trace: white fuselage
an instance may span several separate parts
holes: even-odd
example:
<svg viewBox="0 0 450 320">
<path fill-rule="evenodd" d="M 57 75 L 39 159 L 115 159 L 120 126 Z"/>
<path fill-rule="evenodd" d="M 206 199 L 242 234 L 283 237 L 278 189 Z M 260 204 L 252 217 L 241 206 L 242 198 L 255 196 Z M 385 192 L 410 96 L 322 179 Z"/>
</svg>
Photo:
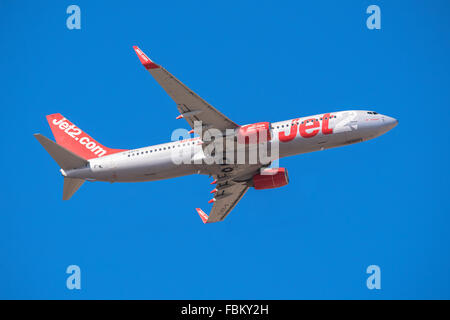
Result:
<svg viewBox="0 0 450 320">
<path fill-rule="evenodd" d="M 193 174 L 211 174 L 208 170 L 208 165 L 198 161 L 205 158 L 201 138 L 193 138 L 188 140 L 177 141 L 116 153 L 99 158 L 91 159 L 86 167 L 63 172 L 65 176 L 95 181 L 127 182 L 152 181 L 177 177 Z M 327 126 L 328 132 L 323 130 L 324 116 L 329 114 L 311 116 L 271 123 L 271 134 L 272 138 L 269 143 L 277 143 L 279 147 L 279 158 L 341 146 L 364 141 L 374 138 L 383 134 L 397 125 L 396 119 L 369 111 L 342 111 L 330 114 Z M 180 164 L 173 160 L 174 154 L 185 159 L 185 163 Z M 311 122 L 313 127 L 303 127 L 303 136 L 300 126 L 307 121 Z M 195 158 L 197 162 L 189 161 Z M 317 121 L 316 125 L 313 121 Z"/>
</svg>

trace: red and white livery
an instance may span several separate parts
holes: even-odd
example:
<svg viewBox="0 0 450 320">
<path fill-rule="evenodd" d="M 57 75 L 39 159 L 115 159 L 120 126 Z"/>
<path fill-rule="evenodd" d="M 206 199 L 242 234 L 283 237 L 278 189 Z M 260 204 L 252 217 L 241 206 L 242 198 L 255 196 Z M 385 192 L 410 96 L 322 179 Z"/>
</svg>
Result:
<svg viewBox="0 0 450 320">
<path fill-rule="evenodd" d="M 64 178 L 63 199 L 68 201 L 85 181 L 130 182 L 153 181 L 178 177 L 193 174 L 203 174 L 213 177 L 213 197 L 209 202 L 213 204 L 209 215 L 199 208 L 195 209 L 204 223 L 223 221 L 251 186 L 257 190 L 276 188 L 287 185 L 289 181 L 287 170 L 283 168 L 274 168 L 266 163 L 246 161 L 242 162 L 228 161 L 229 155 L 235 152 L 234 144 L 244 146 L 245 150 L 250 150 L 254 145 L 277 146 L 277 159 L 290 156 L 342 146 L 375 138 L 387 132 L 397 125 L 398 120 L 373 111 L 355 110 L 333 112 L 298 118 L 277 122 L 262 122 L 240 126 L 202 99 L 166 70 L 149 59 L 136 45 L 134 49 L 142 64 L 175 102 L 180 115 L 176 119 L 185 119 L 192 129 L 189 133 L 199 133 L 198 137 L 130 150 L 109 148 L 99 143 L 61 114 L 48 115 L 47 119 L 57 143 L 39 134 L 35 134 L 36 138 L 59 165 Z M 211 142 L 205 138 L 205 133 L 212 128 L 233 142 L 233 149 L 223 148 L 224 162 L 207 162 L 211 155 L 207 150 Z M 175 155 L 183 161 L 174 161 L 174 154 Z"/>
</svg>

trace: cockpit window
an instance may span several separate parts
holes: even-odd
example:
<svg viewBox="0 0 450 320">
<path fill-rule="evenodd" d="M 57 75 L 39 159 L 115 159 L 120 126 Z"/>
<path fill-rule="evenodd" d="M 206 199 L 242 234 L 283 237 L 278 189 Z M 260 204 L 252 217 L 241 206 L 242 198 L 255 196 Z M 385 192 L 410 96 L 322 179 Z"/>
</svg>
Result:
<svg viewBox="0 0 450 320">
<path fill-rule="evenodd" d="M 371 114 L 376 115 L 379 113 L 375 112 L 367 112 L 367 114 Z"/>
</svg>

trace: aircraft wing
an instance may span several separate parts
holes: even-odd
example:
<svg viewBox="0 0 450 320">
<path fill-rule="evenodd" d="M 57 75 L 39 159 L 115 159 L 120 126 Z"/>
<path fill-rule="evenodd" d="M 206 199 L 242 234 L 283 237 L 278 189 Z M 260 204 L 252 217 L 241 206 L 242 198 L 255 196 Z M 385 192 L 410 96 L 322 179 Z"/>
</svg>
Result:
<svg viewBox="0 0 450 320">
<path fill-rule="evenodd" d="M 210 223 L 222 221 L 224 220 L 246 193 L 249 188 L 248 182 L 255 173 L 259 172 L 261 165 L 213 165 L 209 168 L 214 172 L 213 176 L 214 180 L 211 184 L 215 185 L 214 189 L 210 192 L 215 195 L 209 202 L 214 204 L 209 215 L 202 211 L 200 208 L 196 208 L 197 212 L 204 223 Z"/>
<path fill-rule="evenodd" d="M 165 69 L 162 67 L 156 64 L 145 55 L 137 46 L 133 46 L 133 47 L 141 62 L 144 66 L 175 102 L 180 113 L 179 118 L 185 118 L 193 130 L 194 128 L 194 121 L 201 121 L 204 127 L 203 131 L 213 127 L 224 132 L 227 129 L 233 129 L 239 126 L 224 115 L 201 98 Z"/>
<path fill-rule="evenodd" d="M 140 61 L 143 65 L 176 103 L 180 115 L 176 118 L 184 118 L 188 122 L 192 129 L 194 129 L 196 121 L 200 121 L 203 127 L 203 133 L 208 129 L 212 128 L 217 129 L 225 133 L 225 129 L 237 129 L 239 126 L 205 101 L 186 86 L 165 69 L 151 60 L 135 45 L 134 49 Z M 212 211 L 208 215 L 199 208 L 196 209 L 204 223 L 209 223 L 223 221 L 241 199 L 249 188 L 248 180 L 261 168 L 261 165 L 222 165 L 216 164 L 214 165 L 209 165 L 207 171 L 215 178 L 216 184 L 215 189 L 210 193 L 214 193 L 214 198 L 209 201 L 213 203 Z M 209 144 L 205 142 L 204 147 Z"/>
<path fill-rule="evenodd" d="M 223 221 L 245 194 L 250 187 L 245 183 L 235 183 L 227 187 L 226 189 L 218 191 L 213 199 L 214 203 L 213 207 L 211 211 L 208 215 L 199 208 L 196 209 L 201 218 L 204 223 L 211 223 L 216 222 Z"/>
</svg>

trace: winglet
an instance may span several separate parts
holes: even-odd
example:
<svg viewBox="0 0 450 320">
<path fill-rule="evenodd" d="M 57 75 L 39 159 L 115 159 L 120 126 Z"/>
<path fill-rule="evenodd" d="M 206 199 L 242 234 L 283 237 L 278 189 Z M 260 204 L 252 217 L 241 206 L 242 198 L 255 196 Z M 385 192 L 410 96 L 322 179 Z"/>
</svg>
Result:
<svg viewBox="0 0 450 320">
<path fill-rule="evenodd" d="M 208 215 L 199 208 L 196 208 L 197 211 L 199 215 L 203 222 L 204 223 L 206 224 L 209 217 Z"/>
<path fill-rule="evenodd" d="M 159 68 L 159 66 L 152 61 L 152 60 L 147 57 L 143 51 L 138 48 L 140 47 L 134 46 L 133 47 L 133 48 L 138 56 L 139 59 L 142 64 L 147 70 L 152 69 Z"/>
</svg>

